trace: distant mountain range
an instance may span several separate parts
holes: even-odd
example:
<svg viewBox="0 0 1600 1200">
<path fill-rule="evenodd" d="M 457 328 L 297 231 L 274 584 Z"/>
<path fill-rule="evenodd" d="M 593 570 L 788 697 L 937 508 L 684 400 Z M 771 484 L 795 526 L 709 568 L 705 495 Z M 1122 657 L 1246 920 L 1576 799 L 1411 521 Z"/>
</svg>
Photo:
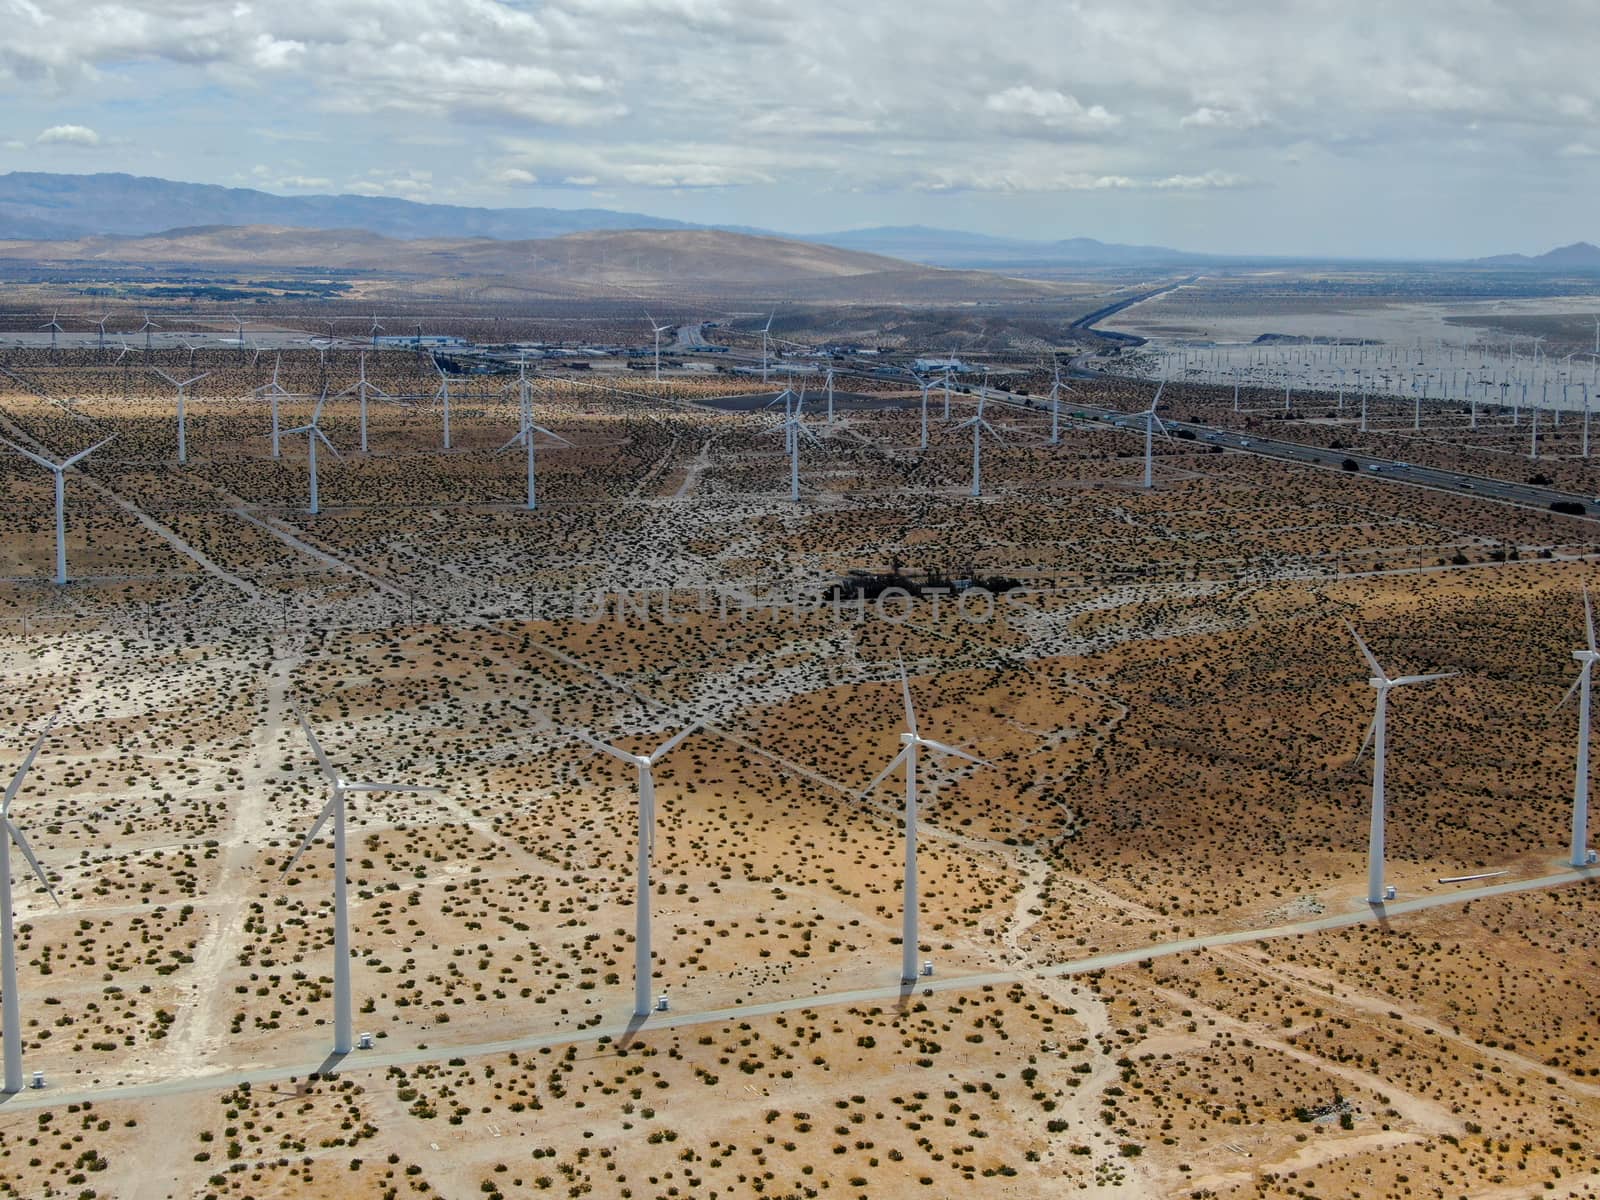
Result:
<svg viewBox="0 0 1600 1200">
<path fill-rule="evenodd" d="M 181 228 L 240 226 L 359 231 L 405 240 L 483 238 L 511 241 L 547 239 L 582 232 L 636 230 L 714 230 L 812 243 L 939 267 L 1013 271 L 1074 267 L 1183 267 L 1292 261 L 1251 256 L 1195 254 L 1166 247 L 1107 243 L 1084 237 L 1052 241 L 1020 239 L 918 226 L 889 226 L 797 236 L 738 226 L 710 226 L 606 209 L 482 208 L 353 195 L 284 196 L 246 188 L 231 188 L 115 173 L 81 175 L 15 172 L 0 175 L 0 239 L 62 241 L 109 236 L 144 236 Z M 1600 271 L 1600 248 L 1582 241 L 1538 256 L 1511 254 L 1473 260 L 1463 265 L 1553 271 Z"/>
<path fill-rule="evenodd" d="M 988 272 L 942 269 L 823 244 L 710 229 L 582 231 L 545 239 L 439 238 L 396 239 L 358 229 L 319 230 L 295 227 L 218 225 L 174 229 L 142 236 L 117 235 L 58 240 L 0 240 L 0 267 L 8 263 L 88 273 L 102 279 L 140 281 L 172 270 L 227 275 L 265 271 L 360 278 L 363 291 L 497 300 L 550 298 L 628 300 L 706 295 L 780 302 L 787 300 L 873 302 L 1046 299 L 1061 294 L 1063 285 Z"/>
<path fill-rule="evenodd" d="M 360 230 L 401 239 L 483 237 L 512 240 L 554 237 L 573 232 L 607 229 L 687 229 L 704 227 L 642 214 L 596 209 L 564 210 L 547 208 L 491 209 L 420 203 L 393 198 L 346 195 L 281 196 L 257 190 L 188 183 L 116 173 L 77 175 L 16 172 L 0 175 L 0 238 L 58 240 L 109 235 L 140 236 L 173 229 L 226 225 Z"/>
<path fill-rule="evenodd" d="M 1108 266 L 1186 264 L 1217 260 L 1211 256 L 1192 254 L 1165 247 L 1105 243 L 1088 237 L 1046 241 L 1007 238 L 920 226 L 889 226 L 804 236 L 802 240 L 896 257 L 932 265 L 1004 268 L 1063 266 Z"/>
<path fill-rule="evenodd" d="M 1588 242 L 1579 242 L 1557 248 L 1540 255 L 1507 254 L 1474 260 L 1474 265 L 1502 267 L 1519 267 L 1563 271 L 1600 271 L 1600 248 Z"/>
<path fill-rule="evenodd" d="M 398 239 L 487 237 L 502 240 L 531 240 L 599 230 L 713 230 L 764 236 L 786 236 L 741 226 L 710 226 L 604 209 L 505 208 L 495 209 L 420 203 L 401 199 L 347 195 L 282 196 L 253 189 L 223 187 L 112 173 L 81 175 L 17 172 L 0 175 L 0 239 L 64 241 L 103 236 L 142 236 L 183 228 L 223 226 L 263 226 L 323 230 L 358 230 Z M 886 227 L 790 238 L 796 240 L 945 267 L 997 268 L 1060 265 L 1134 265 L 1199 261 L 1199 257 L 1160 247 L 1118 246 L 1083 238 L 1056 242 L 1020 240 L 920 227 Z"/>
</svg>

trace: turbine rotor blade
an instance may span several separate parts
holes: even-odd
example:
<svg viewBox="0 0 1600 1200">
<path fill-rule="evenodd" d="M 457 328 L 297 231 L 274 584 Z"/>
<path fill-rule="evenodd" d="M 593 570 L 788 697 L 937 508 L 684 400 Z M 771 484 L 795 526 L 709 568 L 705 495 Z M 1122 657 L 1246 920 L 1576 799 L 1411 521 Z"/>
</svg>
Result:
<svg viewBox="0 0 1600 1200">
<path fill-rule="evenodd" d="M 86 449 L 66 459 L 61 465 L 62 469 L 69 467 L 93 453 L 116 438 L 118 434 L 113 434 L 108 437 Z"/>
<path fill-rule="evenodd" d="M 1352 765 L 1359 762 L 1371 744 L 1376 729 L 1377 715 L 1375 709 L 1358 752 L 1352 761 Z"/>
<path fill-rule="evenodd" d="M 1564 707 L 1578 692 L 1584 678 L 1589 672 L 1592 665 L 1592 661 L 1585 661 L 1582 665 L 1578 676 L 1559 702 L 1548 711 L 1552 714 Z"/>
<path fill-rule="evenodd" d="M 700 727 L 698 723 L 694 723 L 684 729 L 657 748 L 654 752 L 649 755 L 647 761 L 652 765 L 656 764 L 692 734 L 696 732 Z"/>
<path fill-rule="evenodd" d="M 629 765 L 637 767 L 639 763 L 639 757 L 607 743 L 601 742 L 585 733 L 578 731 L 573 731 L 575 736 L 596 751 L 605 754 Z"/>
<path fill-rule="evenodd" d="M 4 829 L 0 831 L 0 837 L 8 833 L 12 836 L 34 873 L 58 907 L 61 907 L 60 901 L 39 863 L 29 842 L 18 826 L 7 817 L 4 821 Z M 5 879 L 0 884 L 7 887 L 11 886 L 11 882 Z"/>
<path fill-rule="evenodd" d="M 321 770 L 331 782 L 338 783 L 338 774 L 325 753 L 309 723 L 297 706 L 296 713 L 300 725 L 306 737 Z"/>
<path fill-rule="evenodd" d="M 11 805 L 46 738 L 53 729 L 58 719 L 58 715 L 52 717 L 33 744 L 13 777 L 4 794 L 3 804 L 0 808 L 0 817 L 7 816 Z M 4 886 L 6 881 L 0 881 L 0 886 Z"/>
<path fill-rule="evenodd" d="M 317 819 L 300 844 L 295 853 L 283 868 L 281 874 L 287 874 L 294 866 L 319 834 L 326 823 L 333 813 L 334 805 L 341 799 L 337 792 L 325 804 Z"/>
<path fill-rule="evenodd" d="M 1402 676 L 1390 681 L 1396 686 L 1447 679 L 1459 675 L 1457 670 L 1448 672 Z"/>
<path fill-rule="evenodd" d="M 1356 631 L 1353 625 L 1347 622 L 1347 625 L 1362 654 L 1371 667 L 1374 678 L 1381 678 L 1387 680 L 1387 676 L 1383 669 L 1364 641 Z"/>
<path fill-rule="evenodd" d="M 338 461 L 343 461 L 342 456 L 320 428 L 313 427 L 312 432 L 317 439 L 322 442 Z"/>
<path fill-rule="evenodd" d="M 895 771 L 906 759 L 908 748 L 902 748 L 884 769 L 863 789 L 856 796 L 857 801 L 864 799 Z"/>
<path fill-rule="evenodd" d="M 919 743 L 941 754 L 957 757 L 981 766 L 991 765 L 986 761 L 978 758 L 964 751 L 933 740 L 918 737 Z"/>
<path fill-rule="evenodd" d="M 42 467 L 53 471 L 57 469 L 55 464 L 50 462 L 41 456 L 18 445 L 4 438 L 0 438 L 0 444 L 4 444 Z"/>
<path fill-rule="evenodd" d="M 908 731 L 914 736 L 918 736 L 918 730 L 912 697 L 910 692 L 908 679 L 902 659 L 897 659 Z"/>
<path fill-rule="evenodd" d="M 387 792 L 411 794 L 443 794 L 443 789 L 434 786 L 399 784 L 380 781 L 363 781 L 359 782 L 343 782 L 340 789 L 345 792 Z"/>
<path fill-rule="evenodd" d="M 1586 585 L 1583 590 L 1585 606 L 1586 629 L 1588 649 L 1592 652 L 1597 651 L 1595 630 L 1591 600 Z"/>
<path fill-rule="evenodd" d="M 535 424 L 531 426 L 532 430 L 542 434 L 551 439 L 569 447 L 573 445 L 569 440 L 542 426 Z"/>
</svg>

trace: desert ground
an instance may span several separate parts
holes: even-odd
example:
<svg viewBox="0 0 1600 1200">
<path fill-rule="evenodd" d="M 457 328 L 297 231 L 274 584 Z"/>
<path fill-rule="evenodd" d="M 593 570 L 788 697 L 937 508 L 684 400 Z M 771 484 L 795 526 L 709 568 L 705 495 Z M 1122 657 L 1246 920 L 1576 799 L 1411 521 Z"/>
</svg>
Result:
<svg viewBox="0 0 1600 1200">
<path fill-rule="evenodd" d="M 308 434 L 269 435 L 273 355 L 168 346 L 159 360 L 35 344 L 0 353 L 0 437 L 55 461 L 115 437 L 65 474 L 68 585 L 56 586 L 51 474 L 18 453 L 0 453 L 0 655 L 6 674 L 5 778 L 52 715 L 59 718 L 10 810 L 49 874 L 59 907 L 14 855 L 24 1060 L 47 1084 L 0 1101 L 0 1193 L 22 1197 L 944 1197 L 974 1188 L 999 1197 L 1517 1197 L 1600 1193 L 1597 897 L 1590 872 L 1567 867 L 1577 717 L 1568 703 L 1597 542 L 1593 520 L 1163 440 L 1153 490 L 1138 487 L 1143 432 L 1068 421 L 1058 445 L 1038 404 L 990 404 L 979 497 L 970 497 L 973 397 L 935 393 L 925 450 L 918 392 L 859 379 L 831 426 L 808 397 L 794 503 L 779 407 L 752 407 L 749 377 L 596 380 L 538 372 L 530 386 L 538 496 L 529 511 L 516 376 L 453 381 L 453 448 L 444 450 L 438 376 L 410 352 L 369 353 L 368 453 L 361 453 L 356 350 L 283 352 L 279 425 L 323 430 L 319 515 L 308 514 Z M 441 789 L 351 794 L 348 847 L 355 1019 L 373 1047 L 333 1056 L 333 855 L 326 835 L 288 864 L 329 795 L 299 715 L 345 777 Z M 652 989 L 669 1007 L 633 1018 L 635 776 L 580 735 L 645 753 L 693 725 L 656 770 Z M 902 775 L 865 790 L 901 747 L 903 663 L 921 734 L 979 757 L 921 756 L 919 979 L 901 983 Z M 1372 694 L 1350 623 L 1392 672 L 1455 674 L 1396 695 L 1388 713 L 1388 907 L 1365 903 Z M 1507 416 L 1473 444 L 1458 413 L 1430 409 L 1431 439 L 1412 439 L 1405 405 L 1365 434 L 1373 446 L 1523 472 Z M 1310 438 L 1333 396 L 1285 417 L 1192 382 L 1167 391 L 1174 410 Z M 851 574 L 993 580 L 1006 591 L 828 600 Z M 1072 379 L 1081 396 L 1133 412 L 1151 403 L 1148 379 Z M 1598 490 L 1567 421 L 1548 468 L 1563 485 Z M 178 463 L 175 393 L 149 366 L 207 375 L 186 400 L 187 464 Z M 1016 359 L 1018 395 L 1036 401 L 1050 385 L 1036 358 Z"/>
</svg>

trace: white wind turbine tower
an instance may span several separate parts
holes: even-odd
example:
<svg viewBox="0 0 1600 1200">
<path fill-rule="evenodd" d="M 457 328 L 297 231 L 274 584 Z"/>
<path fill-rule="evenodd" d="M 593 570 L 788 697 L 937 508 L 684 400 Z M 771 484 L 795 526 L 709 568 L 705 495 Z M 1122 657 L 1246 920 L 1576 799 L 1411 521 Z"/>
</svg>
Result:
<svg viewBox="0 0 1600 1200">
<path fill-rule="evenodd" d="M 62 586 L 67 583 L 65 517 L 64 472 L 115 438 L 116 433 L 57 464 L 1 437 L 0 442 L 53 473 L 54 483 L 56 543 L 56 564 L 55 583 Z"/>
<path fill-rule="evenodd" d="M 0 919 L 0 990 L 3 996 L 4 1093 L 19 1093 L 23 1086 L 21 1024 L 16 971 L 12 876 L 10 851 L 13 840 L 22 852 L 34 874 L 59 908 L 60 902 L 23 832 L 9 817 L 10 808 L 37 754 L 56 723 L 56 718 L 52 718 L 31 748 L 6 789 L 0 813 Z"/>
<path fill-rule="evenodd" d="M 449 451 L 452 447 L 451 410 L 451 399 L 449 387 L 449 377 L 440 366 L 436 357 L 430 355 L 430 359 L 441 380 L 439 388 L 435 394 L 434 400 L 442 400 L 443 408 L 443 449 Z"/>
<path fill-rule="evenodd" d="M 369 392 L 386 399 L 392 399 L 380 386 L 367 381 L 365 368 L 366 354 L 364 350 L 359 356 L 359 378 L 357 383 L 336 394 L 335 399 L 355 392 L 358 397 L 360 436 L 360 449 L 362 453 L 368 453 L 367 410 Z"/>
<path fill-rule="evenodd" d="M 910 983 L 917 979 L 919 943 L 918 927 L 919 907 L 917 859 L 918 833 L 917 761 L 919 748 L 963 759 L 980 766 L 989 764 L 965 752 L 921 736 L 918 731 L 911 694 L 903 663 L 899 667 L 907 729 L 899 736 L 902 748 L 883 771 L 857 795 L 858 800 L 866 797 L 903 764 L 905 769 L 905 855 L 903 893 L 902 983 Z"/>
<path fill-rule="evenodd" d="M 236 339 L 239 351 L 239 355 L 242 359 L 246 346 L 246 340 L 244 332 L 245 328 L 245 324 L 239 316 L 233 315 L 231 318 L 236 326 Z"/>
<path fill-rule="evenodd" d="M 53 313 L 50 321 L 38 327 L 42 330 L 49 330 L 51 333 L 51 350 L 54 351 L 57 347 L 57 337 L 59 333 L 64 331 L 57 319 L 59 313 Z"/>
<path fill-rule="evenodd" d="M 1054 446 L 1059 444 L 1060 438 L 1060 392 L 1064 389 L 1072 392 L 1070 386 L 1064 385 L 1061 380 L 1059 360 L 1054 365 L 1053 381 L 1049 399 L 1051 407 L 1051 432 L 1048 444 Z"/>
<path fill-rule="evenodd" d="M 658 325 L 647 311 L 645 316 L 652 329 L 654 336 L 654 381 L 660 381 L 660 367 L 661 335 L 672 328 L 671 324 Z"/>
<path fill-rule="evenodd" d="M 1145 425 L 1145 444 L 1142 486 L 1146 489 L 1153 488 L 1153 431 L 1159 427 L 1164 437 L 1171 438 L 1156 412 L 1165 384 L 1164 379 L 1159 386 L 1150 408 L 1134 415 L 1136 419 L 1143 418 Z"/>
<path fill-rule="evenodd" d="M 769 354 L 770 328 L 775 315 L 775 308 L 770 315 L 762 331 L 762 380 L 765 385 L 769 379 Z"/>
<path fill-rule="evenodd" d="M 320 513 L 317 447 L 319 440 L 338 459 L 342 461 L 342 457 L 320 429 L 318 423 L 323 406 L 327 398 L 325 392 L 314 408 L 312 416 L 307 425 L 283 431 L 287 434 L 305 433 L 308 437 L 308 464 L 309 486 L 308 514 L 314 516 Z"/>
<path fill-rule="evenodd" d="M 1002 446 L 1006 445 L 1005 441 L 983 417 L 986 395 L 980 392 L 977 415 L 958 425 L 956 429 L 971 428 L 973 436 L 973 467 L 971 493 L 973 497 L 981 496 L 981 439 L 984 432 L 995 438 Z"/>
<path fill-rule="evenodd" d="M 921 389 L 921 410 L 920 449 L 924 450 L 928 449 L 928 406 L 929 394 L 933 381 L 919 377 L 914 371 L 909 371 L 911 378 Z"/>
<path fill-rule="evenodd" d="M 1392 688 L 1452 677 L 1456 672 L 1389 677 L 1354 628 L 1350 625 L 1350 631 L 1373 673 L 1368 682 L 1377 692 L 1375 713 L 1357 760 L 1370 740 L 1374 750 L 1371 815 L 1369 833 L 1368 903 L 1381 904 L 1387 899 L 1383 881 L 1384 875 L 1386 734 L 1386 717 L 1388 694 Z"/>
<path fill-rule="evenodd" d="M 178 461 L 180 465 L 187 465 L 186 433 L 186 392 L 188 387 L 207 377 L 209 371 L 180 382 L 158 368 L 153 368 L 156 373 L 177 389 L 177 445 Z"/>
<path fill-rule="evenodd" d="M 332 766 L 303 714 L 299 714 L 299 721 L 322 772 L 331 786 L 332 795 L 294 854 L 282 870 L 285 875 L 292 869 L 331 817 L 334 828 L 334 891 L 335 925 L 334 958 L 335 1028 L 333 1052 L 341 1055 L 353 1049 L 347 885 L 346 824 L 346 796 L 351 793 L 390 792 L 417 794 L 439 794 L 439 788 L 378 782 L 349 781 Z"/>
<path fill-rule="evenodd" d="M 653 768 L 697 729 L 699 725 L 690 725 L 647 755 L 632 754 L 580 732 L 576 736 L 593 749 L 637 768 L 638 816 L 636 861 L 635 937 L 636 946 L 634 1015 L 643 1017 L 651 1011 L 651 925 L 649 861 L 653 852 L 655 821 L 655 801 Z"/>
<path fill-rule="evenodd" d="M 564 446 L 571 446 L 570 442 L 533 421 L 531 395 L 525 374 L 525 362 L 524 373 L 520 381 L 520 391 L 521 397 L 519 431 L 496 452 L 501 453 L 519 444 L 524 446 L 526 454 L 526 507 L 530 512 L 537 507 L 536 486 L 536 437 L 541 434 Z"/>
<path fill-rule="evenodd" d="M 1586 586 L 1584 591 L 1586 647 L 1572 652 L 1572 657 L 1581 664 L 1579 676 L 1557 707 L 1563 706 L 1577 692 L 1579 699 L 1579 722 L 1569 863 L 1575 867 L 1590 865 L 1595 860 L 1588 848 L 1588 814 L 1591 672 L 1596 662 L 1600 662 L 1600 648 L 1597 648 L 1592 606 Z"/>
<path fill-rule="evenodd" d="M 790 459 L 790 498 L 797 503 L 800 499 L 799 470 L 799 458 L 800 440 L 802 436 L 814 445 L 820 445 L 817 439 L 803 423 L 801 415 L 803 396 L 795 405 L 791 414 L 786 403 L 786 418 L 782 425 L 766 431 L 770 434 L 784 432 L 786 440 L 786 449 Z"/>
<path fill-rule="evenodd" d="M 271 381 L 255 389 L 255 394 L 267 396 L 269 402 L 271 423 L 271 457 L 277 459 L 281 457 L 281 436 L 279 406 L 280 399 L 292 395 L 278 383 L 281 364 L 281 353 L 275 359 Z"/>
<path fill-rule="evenodd" d="M 835 371 L 831 364 L 826 368 L 825 382 L 827 397 L 827 411 L 826 424 L 830 426 L 834 423 L 834 391 Z"/>
<path fill-rule="evenodd" d="M 98 349 L 102 357 L 105 350 L 106 324 L 109 319 L 110 315 L 109 313 L 94 321 L 98 328 Z"/>
</svg>

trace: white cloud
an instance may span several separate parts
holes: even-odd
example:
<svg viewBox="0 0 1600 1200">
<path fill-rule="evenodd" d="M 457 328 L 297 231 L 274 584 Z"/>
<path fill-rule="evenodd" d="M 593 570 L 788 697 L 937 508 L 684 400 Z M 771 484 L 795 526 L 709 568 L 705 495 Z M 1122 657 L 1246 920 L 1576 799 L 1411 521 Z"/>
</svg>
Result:
<svg viewBox="0 0 1600 1200">
<path fill-rule="evenodd" d="M 527 170 L 515 167 L 501 169 L 491 174 L 489 179 L 494 183 L 504 185 L 528 185 L 538 183 L 538 176 Z"/>
<path fill-rule="evenodd" d="M 90 148 L 100 146 L 102 139 L 96 131 L 86 126 L 74 124 L 63 124 L 49 127 L 40 132 L 35 139 L 37 145 L 63 145 Z"/>
<path fill-rule="evenodd" d="M 1266 120 L 1255 113 L 1224 107 L 1201 105 L 1179 120 L 1179 128 L 1222 129 L 1238 130 L 1256 128 L 1264 124 Z"/>
<path fill-rule="evenodd" d="M 1026 85 L 1017 85 L 987 96 L 983 106 L 988 112 L 1055 130 L 1089 133 L 1101 132 L 1114 128 L 1121 120 L 1098 104 L 1086 108 L 1076 97 L 1057 90 L 1042 90 Z"/>
<path fill-rule="evenodd" d="M 1254 181 L 1245 177 L 1215 170 L 1197 174 L 1175 174 L 1158 177 L 1137 177 L 1120 174 L 1101 174 L 1011 167 L 986 170 L 963 166 L 940 168 L 913 182 L 913 186 L 923 191 L 938 192 L 966 191 L 1026 193 L 1030 192 L 1195 191 L 1252 187 Z"/>
<path fill-rule="evenodd" d="M 1156 212 L 1187 194 L 1290 185 L 1345 211 L 1388 202 L 1489 225 L 1552 195 L 1575 212 L 1591 192 L 1600 76 L 1591 66 L 1593 0 L 1540 0 L 1538 20 L 1502 0 L 1405 0 L 1374 18 L 1370 5 L 1270 0 L 1059 2 L 1042 21 L 1038 0 L 989 0 L 978 10 L 956 0 L 816 0 L 800 7 L 775 0 L 348 0 L 325 6 L 240 0 L 95 0 L 91 6 L 0 0 L 0 104 L 40 127 L 71 117 L 99 130 L 125 129 L 130 95 L 169 117 L 141 128 L 138 156 L 104 136 L 94 161 L 181 177 L 246 178 L 257 153 L 274 165 L 261 179 L 293 190 L 322 190 L 348 178 L 366 193 L 504 202 L 504 188 L 533 185 L 617 189 L 624 205 L 641 206 L 644 192 L 721 189 L 716 212 L 755 224 L 784 204 L 792 226 L 939 220 L 928 190 L 1019 196 L 974 204 L 964 219 L 1029 210 L 1037 223 L 1079 221 L 1079 213 Z M 1291 206 L 1250 206 L 1237 206 L 1285 227 L 1305 228 Z M 663 195 L 661 209 L 698 220 L 713 208 Z M 1505 167 L 1483 194 L 1466 190 L 1491 160 Z M 265 141 L 294 141 L 295 161 L 274 160 Z M 1243 216 L 1229 235 L 1242 244 L 1257 231 Z M 1486 196 L 1527 193 L 1495 212 Z M 408 173 L 417 164 L 437 165 L 437 182 Z M 1049 209 L 1052 192 L 1076 202 Z M 222 127 L 260 136 L 224 138 Z M 1138 192 L 1137 207 L 1113 201 Z"/>
</svg>

